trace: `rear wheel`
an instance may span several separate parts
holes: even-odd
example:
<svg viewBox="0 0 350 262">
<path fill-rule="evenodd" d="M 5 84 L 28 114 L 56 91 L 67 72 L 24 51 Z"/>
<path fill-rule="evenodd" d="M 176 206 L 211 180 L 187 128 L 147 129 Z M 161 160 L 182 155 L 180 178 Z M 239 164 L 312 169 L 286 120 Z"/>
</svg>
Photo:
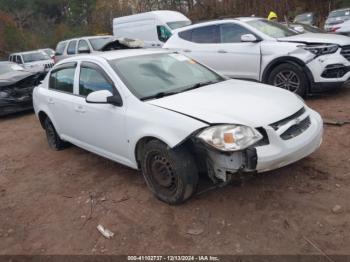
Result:
<svg viewBox="0 0 350 262">
<path fill-rule="evenodd" d="M 47 116 L 44 122 L 44 125 L 48 142 L 50 148 L 57 151 L 64 149 L 67 145 L 67 144 L 65 141 L 61 140 L 54 127 L 54 126 L 51 121 Z"/>
<path fill-rule="evenodd" d="M 290 91 L 295 93 L 301 96 L 305 96 L 306 92 L 308 88 L 308 81 L 307 77 L 300 67 L 296 65 L 289 63 L 284 63 L 275 67 L 271 72 L 268 78 L 267 83 Z"/>
<path fill-rule="evenodd" d="M 141 166 L 143 174 L 147 184 L 150 189 L 158 199 L 169 204 L 180 204 L 192 196 L 196 189 L 198 182 L 198 172 L 193 157 L 185 148 L 169 149 L 167 145 L 157 140 L 152 140 L 145 145 L 142 153 Z"/>
</svg>

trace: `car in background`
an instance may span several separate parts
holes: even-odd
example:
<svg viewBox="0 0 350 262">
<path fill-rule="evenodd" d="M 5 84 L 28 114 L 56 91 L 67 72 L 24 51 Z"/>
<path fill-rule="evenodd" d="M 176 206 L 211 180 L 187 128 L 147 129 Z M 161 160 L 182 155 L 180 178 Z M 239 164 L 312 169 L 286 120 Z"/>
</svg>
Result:
<svg viewBox="0 0 350 262">
<path fill-rule="evenodd" d="M 139 48 L 143 47 L 143 42 L 136 39 L 123 38 L 119 38 L 114 36 L 108 35 L 102 36 L 89 36 L 71 39 L 62 41 L 58 43 L 56 49 L 54 59 L 56 63 L 66 58 L 80 54 L 86 54 L 100 52 L 115 50 L 134 48 Z"/>
<path fill-rule="evenodd" d="M 305 24 L 312 26 L 315 26 L 317 23 L 318 17 L 316 13 L 312 12 L 306 12 L 308 13 L 304 13 L 297 15 L 294 19 L 294 23 L 298 23 Z"/>
<path fill-rule="evenodd" d="M 191 24 L 191 20 L 190 20 L 180 12 L 164 10 L 157 11 L 153 11 L 126 16 L 115 18 L 113 20 L 113 35 L 117 37 L 137 38 L 144 42 L 146 47 L 160 47 L 169 39 L 172 34 L 172 31 L 178 28 L 186 26 Z"/>
<path fill-rule="evenodd" d="M 35 73 L 27 70 L 21 66 L 15 63 L 6 61 L 7 62 L 0 62 L 0 116 L 2 116 L 14 113 L 21 111 L 29 110 L 33 108 L 32 97 L 32 93 L 35 86 L 38 85 L 43 78 L 43 75 L 39 73 Z"/>
<path fill-rule="evenodd" d="M 326 33 L 325 31 L 315 26 L 313 26 L 306 24 L 298 23 L 295 22 L 291 23 L 280 23 L 286 26 L 290 29 L 294 31 L 299 34 L 310 33 Z"/>
<path fill-rule="evenodd" d="M 194 194 L 197 187 L 199 174 L 207 174 L 214 184 L 225 185 L 241 174 L 255 172 L 264 172 L 288 165 L 309 155 L 319 147 L 322 141 L 323 123 L 319 114 L 308 107 L 300 97 L 288 91 L 259 83 L 229 79 L 183 55 L 162 50 L 140 49 L 107 52 L 91 55 L 82 55 L 66 59 L 56 64 L 41 84 L 35 88 L 33 99 L 36 115 L 45 130 L 49 147 L 55 150 L 64 149 L 66 141 L 92 152 L 135 169 L 141 170 L 149 188 L 158 199 L 170 204 L 178 204 L 184 202 Z"/>
<path fill-rule="evenodd" d="M 214 21 L 200 23 L 176 30 L 173 35 L 165 44 L 163 48 L 169 49 L 186 55 L 208 66 L 229 77 L 257 81 L 277 86 L 296 93 L 302 96 L 335 88 L 342 86 L 350 77 L 350 37 L 331 34 L 321 34 L 311 33 L 299 34 L 278 23 L 255 17 L 240 18 Z"/>
<path fill-rule="evenodd" d="M 39 49 L 39 51 L 43 51 L 44 52 L 52 59 L 54 58 L 55 51 L 53 49 L 49 48 L 44 48 L 46 49 Z"/>
<path fill-rule="evenodd" d="M 9 61 L 16 63 L 20 65 L 26 69 L 35 73 L 39 72 L 40 73 L 46 73 L 51 69 L 54 64 L 53 61 L 45 52 L 36 50 L 35 51 L 31 51 L 14 53 L 10 54 L 9 59 Z"/>
<path fill-rule="evenodd" d="M 325 31 L 330 32 L 337 33 L 346 34 L 350 33 L 350 28 L 349 23 L 344 23 L 350 20 L 350 8 L 344 8 L 342 9 L 338 9 L 330 12 L 325 22 L 325 26 L 324 27 Z"/>
</svg>

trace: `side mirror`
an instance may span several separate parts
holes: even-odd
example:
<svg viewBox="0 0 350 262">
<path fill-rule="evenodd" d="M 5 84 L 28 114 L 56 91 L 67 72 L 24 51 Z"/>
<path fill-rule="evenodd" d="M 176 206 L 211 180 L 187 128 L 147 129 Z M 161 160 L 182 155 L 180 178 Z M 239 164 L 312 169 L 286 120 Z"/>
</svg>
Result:
<svg viewBox="0 0 350 262">
<path fill-rule="evenodd" d="M 117 106 L 122 106 L 122 100 L 119 94 L 113 95 L 110 91 L 106 90 L 99 90 L 101 91 L 96 91 L 89 94 L 86 98 L 86 102 L 89 103 L 107 104 L 111 104 Z"/>
<path fill-rule="evenodd" d="M 79 47 L 78 50 L 79 55 L 80 54 L 84 53 L 87 54 L 85 53 L 90 53 L 90 49 L 87 47 Z"/>
<path fill-rule="evenodd" d="M 259 40 L 252 34 L 245 34 L 241 36 L 241 42 L 258 42 Z"/>
</svg>

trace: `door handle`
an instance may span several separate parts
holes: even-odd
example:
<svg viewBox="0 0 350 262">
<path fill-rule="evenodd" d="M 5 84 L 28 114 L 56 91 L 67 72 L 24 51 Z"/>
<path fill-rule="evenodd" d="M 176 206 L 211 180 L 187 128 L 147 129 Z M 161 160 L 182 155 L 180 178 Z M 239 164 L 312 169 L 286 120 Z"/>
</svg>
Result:
<svg viewBox="0 0 350 262">
<path fill-rule="evenodd" d="M 218 50 L 218 53 L 229 53 L 225 50 Z"/>
<path fill-rule="evenodd" d="M 75 111 L 81 113 L 85 113 L 85 110 L 83 106 L 77 106 L 76 108 L 75 106 Z"/>
<path fill-rule="evenodd" d="M 48 103 L 50 104 L 54 104 L 54 102 L 53 98 L 48 98 Z"/>
<path fill-rule="evenodd" d="M 184 49 L 183 52 L 184 52 L 188 53 L 192 51 L 188 49 Z"/>
</svg>

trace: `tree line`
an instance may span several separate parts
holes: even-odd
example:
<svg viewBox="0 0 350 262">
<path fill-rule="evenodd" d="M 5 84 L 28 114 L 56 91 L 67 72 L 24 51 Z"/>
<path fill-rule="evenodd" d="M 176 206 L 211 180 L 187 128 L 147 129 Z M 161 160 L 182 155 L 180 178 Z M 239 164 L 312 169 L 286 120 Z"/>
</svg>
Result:
<svg viewBox="0 0 350 262">
<path fill-rule="evenodd" d="M 215 19 L 221 17 L 249 16 L 253 15 L 262 17 L 266 17 L 270 11 L 276 12 L 281 20 L 286 17 L 291 19 L 297 14 L 308 11 L 318 12 L 320 19 L 324 20 L 330 10 L 342 7 L 350 7 L 350 0 L 0 0 L 0 57 L 6 57 L 10 52 L 27 50 L 48 47 L 54 48 L 59 40 L 86 35 L 107 34 L 112 34 L 112 19 L 116 17 L 153 10 L 175 10 L 183 13 L 195 22 L 205 20 Z"/>
</svg>

